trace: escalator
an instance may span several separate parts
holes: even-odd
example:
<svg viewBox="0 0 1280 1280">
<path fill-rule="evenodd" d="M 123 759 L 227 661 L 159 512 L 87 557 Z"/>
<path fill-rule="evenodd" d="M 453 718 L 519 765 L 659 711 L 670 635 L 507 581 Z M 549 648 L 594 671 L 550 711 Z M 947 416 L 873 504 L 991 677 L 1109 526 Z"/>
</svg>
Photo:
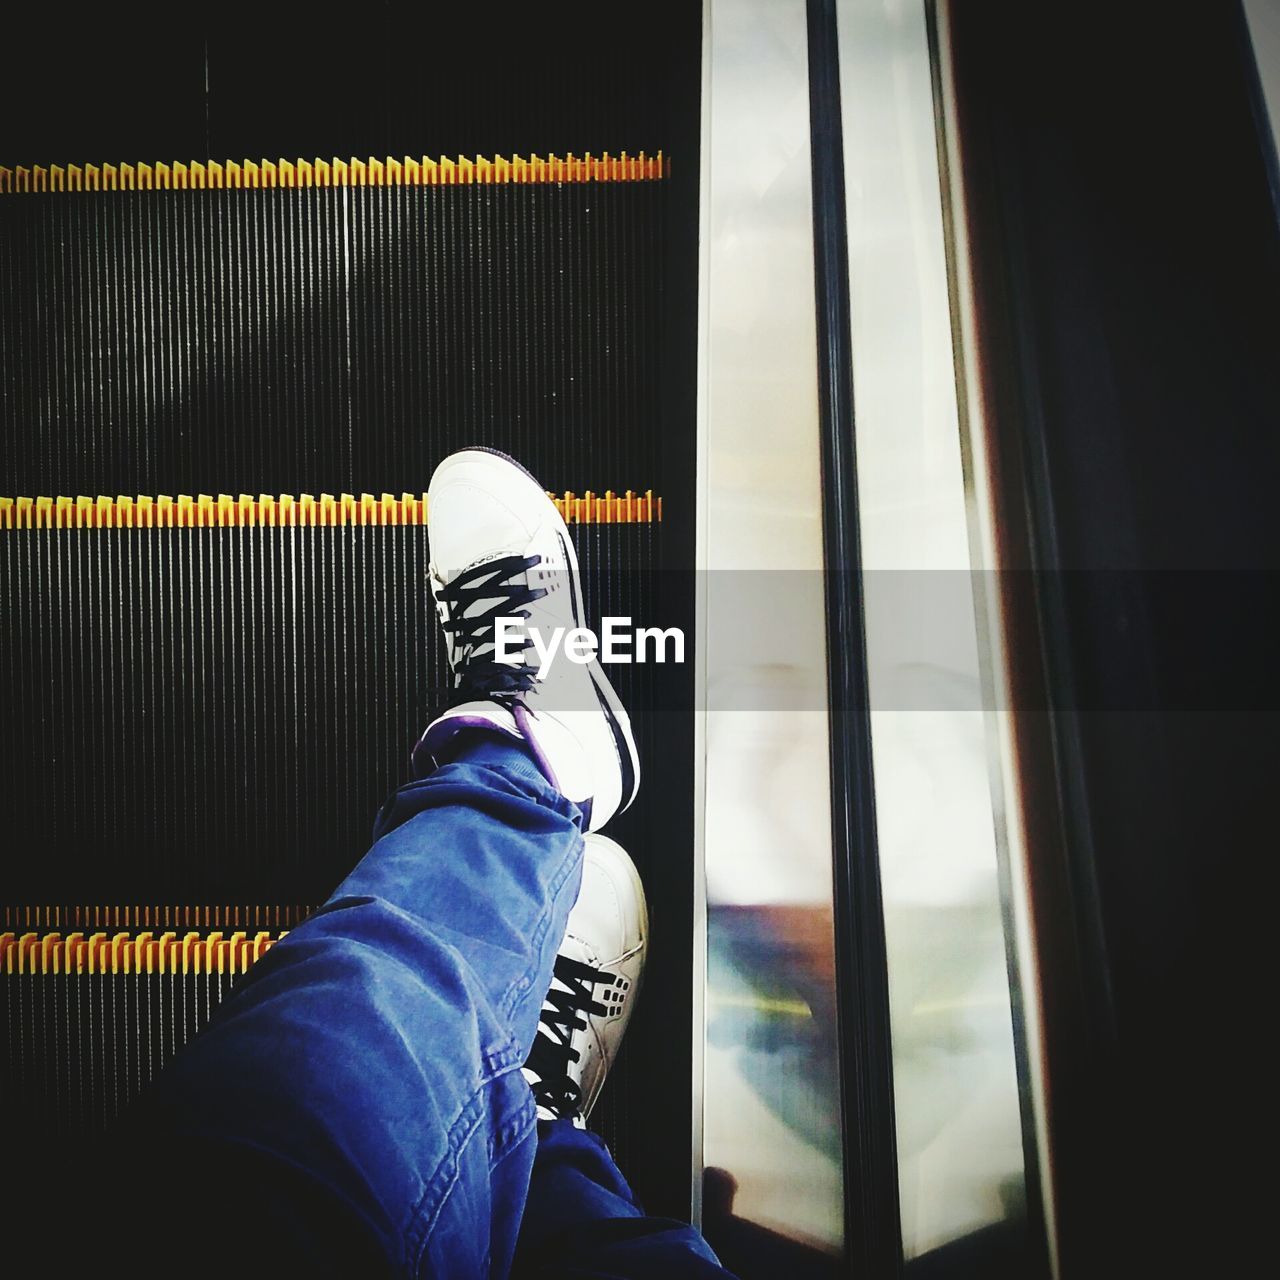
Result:
<svg viewBox="0 0 1280 1280">
<path fill-rule="evenodd" d="M 631 24 L 582 6 L 501 26 L 390 5 L 353 34 L 314 30 L 282 11 L 228 9 L 140 34 L 120 27 L 50 31 L 59 74 L 38 63 L 11 68 L 4 89 L 9 128 L 0 170 L 0 610 L 0 692 L 10 732 L 0 784 L 9 821 L 0 909 L 0 1123 L 15 1150 L 64 1162 L 77 1143 L 127 1119 L 128 1102 L 208 1018 L 236 977 L 325 896 L 363 853 L 381 799 L 407 776 L 408 750 L 450 691 L 427 581 L 426 481 L 442 456 L 476 442 L 514 454 L 553 490 L 578 542 L 589 614 L 688 624 L 692 535 L 699 13 L 675 4 Z M 668 1101 L 688 1093 L 692 853 L 690 685 L 680 669 L 630 666 L 616 683 L 636 722 L 647 790 L 615 830 L 637 859 L 655 910 L 645 1007 L 596 1118 L 620 1161 L 655 1211 L 690 1215 L 690 1109 Z"/>
<path fill-rule="evenodd" d="M 1256 620 L 1275 588 L 1270 492 L 1277 467 L 1275 67 L 1262 94 L 1258 6 L 1199 2 L 1178 15 L 937 0 L 662 0 L 627 15 L 587 4 L 449 14 L 395 1 L 330 28 L 285 4 L 232 5 L 151 25 L 45 17 L 0 84 L 0 705 L 4 710 L 0 900 L 0 1133 L 23 1190 L 55 1210 L 80 1194 L 87 1146 L 111 1148 L 133 1100 L 268 948 L 318 905 L 366 849 L 373 816 L 450 689 L 427 586 L 427 479 L 444 454 L 477 443 L 512 453 L 548 486 L 576 537 L 589 614 L 685 630 L 691 662 L 611 671 L 636 729 L 646 785 L 612 828 L 642 870 L 653 924 L 644 998 L 593 1121 L 649 1211 L 696 1221 L 738 1275 L 1036 1277 L 1217 1269 L 1248 1233 L 1238 1178 L 1255 1126 L 1223 1102 L 1242 1097 L 1237 1046 L 1264 1003 L 1239 900 L 1268 841 L 1275 736 L 1274 644 Z M 48 1263 L 58 1240 L 27 1232 Z"/>
</svg>

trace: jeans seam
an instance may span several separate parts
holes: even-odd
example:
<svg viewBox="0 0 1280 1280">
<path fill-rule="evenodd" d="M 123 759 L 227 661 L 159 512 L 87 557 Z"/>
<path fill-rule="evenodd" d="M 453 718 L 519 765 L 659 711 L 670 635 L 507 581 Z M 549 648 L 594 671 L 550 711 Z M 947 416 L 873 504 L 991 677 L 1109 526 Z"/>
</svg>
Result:
<svg viewBox="0 0 1280 1280">
<path fill-rule="evenodd" d="M 479 1088 L 483 1088 L 511 1070 L 515 1065 L 522 1065 L 520 1047 L 513 1039 L 492 1049 L 484 1051 L 482 1055 L 482 1067 L 486 1074 L 481 1079 Z"/>
<path fill-rule="evenodd" d="M 499 1008 L 504 1019 L 509 1017 L 518 999 L 529 990 L 534 975 L 538 968 L 538 959 L 550 922 L 550 913 L 544 911 L 531 939 L 531 946 L 534 956 L 525 972 L 515 981 L 504 996 Z M 582 843 L 580 835 L 571 852 L 564 860 L 547 886 L 547 899 L 554 899 L 569 877 L 582 849 Z"/>
<path fill-rule="evenodd" d="M 405 1262 L 411 1275 L 417 1275 L 432 1233 L 461 1173 L 463 1153 L 482 1125 L 484 1096 L 495 1084 L 513 1074 L 515 1066 L 509 1066 L 482 1081 L 455 1118 L 446 1135 L 446 1152 L 427 1181 L 422 1196 L 410 1215 L 403 1234 Z M 536 1116 L 525 1107 L 516 1123 L 511 1128 L 503 1158 L 529 1133 L 536 1129 Z M 486 1150 L 486 1162 L 490 1175 L 500 1162 L 492 1148 Z M 504 1052 L 518 1054 L 518 1046 L 510 1045 Z"/>
<path fill-rule="evenodd" d="M 521 1047 L 510 1040 L 487 1054 L 483 1064 L 495 1074 L 481 1081 L 450 1127 L 446 1139 L 446 1152 L 426 1183 L 422 1196 L 410 1216 L 405 1232 L 406 1260 L 415 1274 L 439 1216 L 455 1185 L 461 1170 L 460 1156 L 482 1121 L 481 1099 L 485 1091 L 515 1068 L 521 1057 Z M 531 946 L 534 956 L 525 972 L 511 986 L 499 1005 L 502 1019 L 508 1019 L 519 997 L 527 991 L 538 968 L 541 948 L 550 924 L 550 911 L 544 911 L 531 937 Z M 580 837 L 547 884 L 547 898 L 554 899 L 570 876 L 580 855 L 582 846 Z"/>
</svg>

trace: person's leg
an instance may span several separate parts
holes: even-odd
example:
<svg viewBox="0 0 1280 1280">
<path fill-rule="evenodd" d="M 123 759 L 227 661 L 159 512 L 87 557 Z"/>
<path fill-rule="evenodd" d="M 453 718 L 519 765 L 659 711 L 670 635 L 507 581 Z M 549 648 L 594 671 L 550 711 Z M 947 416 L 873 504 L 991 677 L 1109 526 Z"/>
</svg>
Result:
<svg viewBox="0 0 1280 1280">
<path fill-rule="evenodd" d="M 270 951 L 241 982 L 207 1029 L 175 1061 L 144 1104 L 155 1151 L 178 1152 L 180 1162 L 155 1159 L 156 1169 L 180 1168 L 181 1177 L 156 1180 L 176 1221 L 193 1200 L 207 1198 L 217 1231 L 191 1233 L 202 1242 L 201 1263 L 256 1233 L 287 1272 L 389 1270 L 399 1274 L 470 1278 L 505 1274 L 513 1250 L 534 1150 L 534 1103 L 522 1074 L 580 873 L 582 831 L 602 824 L 635 796 L 640 770 L 626 714 L 600 668 L 561 662 L 549 678 L 539 680 L 532 644 L 508 662 L 495 651 L 495 620 L 515 615 L 549 633 L 585 626 L 576 561 L 565 523 L 539 484 L 510 458 L 472 449 L 444 460 L 429 487 L 431 582 L 457 684 L 453 706 L 430 724 L 413 756 L 422 779 L 398 791 L 380 815 L 373 848 L 324 908 Z M 338 1259 L 345 1251 L 360 1254 L 359 1270 Z"/>
<path fill-rule="evenodd" d="M 163 1076 L 143 1104 L 152 1165 L 136 1177 L 147 1178 L 150 1244 L 174 1231 L 186 1272 L 222 1271 L 232 1264 L 255 1273 L 476 1277 L 505 1275 L 515 1246 L 535 1155 L 535 1106 L 590 1109 L 616 1046 L 643 959 L 643 897 L 634 868 L 612 842 L 593 836 L 592 865 L 612 868 L 605 896 L 583 895 L 576 932 L 569 919 L 583 865 L 581 828 L 597 828 L 634 796 L 639 770 L 626 717 L 601 672 L 563 666 L 558 684 L 534 684 L 530 666 L 500 667 L 493 661 L 492 618 L 519 608 L 550 624 L 581 625 L 581 593 L 564 523 L 530 477 L 504 460 L 467 453 L 443 464 L 432 484 L 432 575 L 461 689 L 474 697 L 430 725 L 415 755 L 428 776 L 397 791 L 378 818 L 374 847 L 323 908 L 270 951 Z M 586 1135 L 557 1135 L 553 1124 L 540 1148 L 538 1182 L 525 1220 L 530 1257 L 565 1274 L 567 1248 L 594 1275 L 591 1258 L 617 1276 L 722 1274 L 699 1237 L 686 1226 L 644 1219 L 602 1146 Z M 435 484 L 447 470 L 453 487 Z"/>
<path fill-rule="evenodd" d="M 728 1276 L 699 1232 L 687 1222 L 646 1216 L 600 1137 L 565 1118 L 538 1123 L 538 1143 L 513 1273 L 520 1280 L 533 1280 L 537 1277 L 599 1277 L 609 1280 L 692 1280 Z"/>
<path fill-rule="evenodd" d="M 648 915 L 641 878 L 632 860 L 617 843 L 601 835 L 586 836 L 580 894 L 570 914 L 539 1019 L 538 1033 L 524 1072 L 530 1084 L 539 1119 L 537 1153 L 527 1194 L 514 1271 L 519 1277 L 556 1276 L 607 1277 L 611 1280 L 680 1280 L 684 1277 L 727 1277 L 707 1244 L 691 1224 L 646 1216 L 603 1142 L 585 1126 L 620 1048 L 642 981 L 648 941 Z"/>
<path fill-rule="evenodd" d="M 472 1277 L 506 1272 L 534 1153 L 534 1109 L 520 1070 L 532 1040 L 554 957 L 579 886 L 582 843 L 577 809 L 553 789 L 520 746 L 479 736 L 461 747 L 458 759 L 395 793 L 379 817 L 374 847 L 322 909 L 275 946 L 245 977 L 209 1026 L 162 1075 L 146 1102 L 147 1127 L 184 1152 L 187 1169 L 250 1182 L 254 1191 L 214 1243 L 231 1253 L 232 1235 L 269 1231 L 273 1251 L 335 1264 L 338 1242 L 398 1273 Z"/>
</svg>

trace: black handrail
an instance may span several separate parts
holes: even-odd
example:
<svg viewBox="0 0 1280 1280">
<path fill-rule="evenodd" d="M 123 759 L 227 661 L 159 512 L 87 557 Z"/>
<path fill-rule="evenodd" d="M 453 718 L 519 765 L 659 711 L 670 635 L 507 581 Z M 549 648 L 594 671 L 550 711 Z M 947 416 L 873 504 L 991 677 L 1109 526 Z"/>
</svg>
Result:
<svg viewBox="0 0 1280 1280">
<path fill-rule="evenodd" d="M 826 592 L 836 976 L 842 1098 L 846 1256 L 852 1273 L 870 1280 L 900 1274 L 902 1265 L 886 950 L 876 830 L 858 512 L 847 241 L 835 0 L 809 0 L 807 7 L 819 391 Z"/>
</svg>

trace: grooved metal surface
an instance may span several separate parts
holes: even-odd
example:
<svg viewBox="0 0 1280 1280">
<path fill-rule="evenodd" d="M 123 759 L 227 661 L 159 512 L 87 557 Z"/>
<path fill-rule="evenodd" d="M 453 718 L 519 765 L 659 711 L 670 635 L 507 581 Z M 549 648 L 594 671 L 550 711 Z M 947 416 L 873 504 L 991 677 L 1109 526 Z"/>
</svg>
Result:
<svg viewBox="0 0 1280 1280">
<path fill-rule="evenodd" d="M 121 974 L 84 972 L 54 976 L 0 976 L 0 1083 L 7 1098 L 22 1100 L 22 1114 L 17 1123 L 45 1140 L 71 1138 L 100 1129 L 117 1118 L 181 1046 L 203 1026 L 237 979 L 226 973 L 165 973 Z"/>
<path fill-rule="evenodd" d="M 88 193 L 0 199 L 0 493 L 419 490 L 446 452 L 478 441 L 516 455 L 551 489 L 571 488 L 599 478 L 617 488 L 658 489 L 663 183 L 549 186 L 387 187 Z"/>
<path fill-rule="evenodd" d="M 19 751 L 0 775 L 0 802 L 9 816 L 8 837 L 25 855 L 8 866 L 0 896 L 8 904 L 72 901 L 321 902 L 366 848 L 374 815 L 390 787 L 405 779 L 408 750 L 451 689 L 427 580 L 426 527 L 13 531 L 0 535 L 0 692 Z M 589 610 L 604 598 L 611 612 L 629 613 L 642 604 L 654 549 L 653 526 L 579 526 L 577 533 Z M 644 731 L 641 667 L 618 667 L 616 684 Z"/>
</svg>

